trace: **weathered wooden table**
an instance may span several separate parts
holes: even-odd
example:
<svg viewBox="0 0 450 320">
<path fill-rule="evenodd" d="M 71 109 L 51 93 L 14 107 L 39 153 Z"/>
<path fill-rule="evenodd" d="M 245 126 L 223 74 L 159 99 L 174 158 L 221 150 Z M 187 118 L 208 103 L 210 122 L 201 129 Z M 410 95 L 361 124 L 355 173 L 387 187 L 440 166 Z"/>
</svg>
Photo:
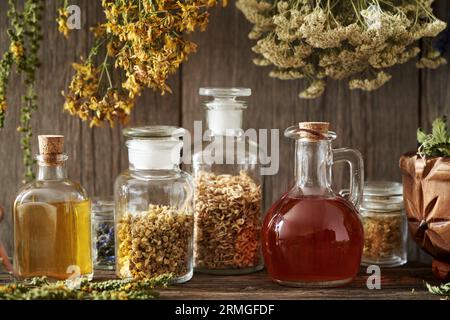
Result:
<svg viewBox="0 0 450 320">
<path fill-rule="evenodd" d="M 431 266 L 418 264 L 410 264 L 400 268 L 381 270 L 381 290 L 369 290 L 366 284 L 368 276 L 366 269 L 362 268 L 358 277 L 348 286 L 340 288 L 326 289 L 310 289 L 282 287 L 270 281 L 265 271 L 245 276 L 221 276 L 195 275 L 191 281 L 183 285 L 173 286 L 162 291 L 161 299 L 236 299 L 240 300 L 251 299 L 390 299 L 439 299 L 441 298 L 428 293 L 423 281 L 434 282 Z"/>
<path fill-rule="evenodd" d="M 368 276 L 366 269 L 362 268 L 358 277 L 348 286 L 340 288 L 326 289 L 314 289 L 292 288 L 283 287 L 273 283 L 269 280 L 265 271 L 243 276 L 213 276 L 196 274 L 191 281 L 185 284 L 172 286 L 161 290 L 160 299 L 225 299 L 236 300 L 259 299 L 373 299 L 404 299 L 408 300 L 415 299 L 443 299 L 441 297 L 430 294 L 426 289 L 424 282 L 436 283 L 429 265 L 411 263 L 403 267 L 391 269 L 381 269 L 381 290 L 369 290 L 366 284 Z M 106 279 L 114 277 L 112 272 L 98 272 L 96 279 Z M 0 280 L 6 280 L 8 276 L 2 275 Z"/>
</svg>

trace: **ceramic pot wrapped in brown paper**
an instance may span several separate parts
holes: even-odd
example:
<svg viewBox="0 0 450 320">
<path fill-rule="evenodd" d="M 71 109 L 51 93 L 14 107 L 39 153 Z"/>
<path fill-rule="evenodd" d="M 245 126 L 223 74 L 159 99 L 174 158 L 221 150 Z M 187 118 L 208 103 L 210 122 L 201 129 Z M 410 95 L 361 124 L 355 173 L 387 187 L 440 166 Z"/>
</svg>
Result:
<svg viewBox="0 0 450 320">
<path fill-rule="evenodd" d="M 404 198 L 405 206 L 407 212 L 409 228 L 410 232 L 417 244 L 434 258 L 433 263 L 433 270 L 437 278 L 444 280 L 449 280 L 450 274 L 450 158 L 437 157 L 424 160 L 420 156 L 410 153 L 402 156 L 400 160 L 400 166 L 403 177 Z"/>
</svg>

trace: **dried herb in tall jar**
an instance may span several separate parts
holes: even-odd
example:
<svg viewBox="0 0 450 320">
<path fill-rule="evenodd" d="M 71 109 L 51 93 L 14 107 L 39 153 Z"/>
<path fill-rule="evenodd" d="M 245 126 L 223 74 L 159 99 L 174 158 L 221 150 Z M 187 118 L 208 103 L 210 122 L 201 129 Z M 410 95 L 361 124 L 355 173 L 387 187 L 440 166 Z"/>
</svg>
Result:
<svg viewBox="0 0 450 320">
<path fill-rule="evenodd" d="M 252 268 L 261 263 L 260 258 L 261 198 L 261 186 L 254 181 L 244 170 L 238 175 L 217 175 L 213 173 L 202 172 L 197 176 L 195 195 L 195 249 L 194 256 L 196 268 L 216 269 L 239 268 Z"/>
<path fill-rule="evenodd" d="M 123 277 L 131 277 L 139 279 L 149 278 L 161 275 L 170 274 L 176 277 L 182 277 L 190 273 L 192 262 L 192 240 L 193 218 L 192 213 L 181 211 L 174 207 L 155 205 L 150 205 L 148 211 L 144 212 L 132 213 L 128 212 L 123 214 L 118 226 L 118 273 Z"/>
<path fill-rule="evenodd" d="M 251 95 L 251 90 L 247 88 L 224 88 L 206 87 L 199 90 L 200 95 L 206 97 L 204 104 L 206 121 L 208 130 L 204 134 L 204 143 L 201 149 L 194 153 L 192 158 L 194 181 L 194 202 L 195 220 L 194 251 L 195 271 L 204 273 L 225 275 L 244 274 L 258 271 L 263 268 L 262 253 L 260 249 L 260 231 L 262 222 L 261 199 L 261 191 L 264 180 L 263 169 L 258 160 L 264 151 L 257 143 L 255 139 L 245 136 L 243 127 L 244 111 L 247 107 L 247 103 L 244 99 Z"/>
</svg>

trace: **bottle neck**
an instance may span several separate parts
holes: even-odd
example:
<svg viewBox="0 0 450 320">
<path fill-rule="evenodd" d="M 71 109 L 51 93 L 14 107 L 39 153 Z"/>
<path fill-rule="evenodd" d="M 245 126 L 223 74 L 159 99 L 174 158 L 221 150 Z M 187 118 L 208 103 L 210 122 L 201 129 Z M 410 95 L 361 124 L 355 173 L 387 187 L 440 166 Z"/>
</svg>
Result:
<svg viewBox="0 0 450 320">
<path fill-rule="evenodd" d="M 332 160 L 331 143 L 328 141 L 306 141 L 301 139 L 296 141 L 296 161 L 295 165 L 296 177 L 296 186 L 301 189 L 303 194 L 308 195 L 326 195 L 331 193 L 331 170 Z"/>
<path fill-rule="evenodd" d="M 65 161 L 64 161 L 57 164 L 51 164 L 43 162 L 38 162 L 38 167 L 37 180 L 59 180 L 66 179 L 67 177 L 67 173 L 65 163 Z"/>
</svg>

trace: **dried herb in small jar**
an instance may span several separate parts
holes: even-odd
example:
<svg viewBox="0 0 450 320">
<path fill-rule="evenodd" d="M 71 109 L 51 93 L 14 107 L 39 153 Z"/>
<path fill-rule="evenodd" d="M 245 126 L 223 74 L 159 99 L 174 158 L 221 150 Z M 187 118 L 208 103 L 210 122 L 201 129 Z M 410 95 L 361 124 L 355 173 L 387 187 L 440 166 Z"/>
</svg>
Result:
<svg viewBox="0 0 450 320">
<path fill-rule="evenodd" d="M 406 245 L 407 235 L 407 223 L 405 213 L 403 209 L 402 187 L 401 184 L 393 182 L 370 182 L 365 184 L 364 195 L 364 200 L 361 209 L 361 213 L 365 238 L 362 261 L 365 265 L 376 264 L 391 267 L 402 265 L 406 263 L 407 259 Z"/>
<path fill-rule="evenodd" d="M 115 247 L 114 224 L 114 201 L 111 199 L 94 199 L 92 206 L 93 222 L 94 252 L 94 267 L 97 269 L 101 269 L 110 270 L 114 269 L 115 261 Z"/>
<path fill-rule="evenodd" d="M 162 275 L 172 274 L 176 278 L 182 278 L 189 275 L 192 271 L 192 252 L 193 218 L 192 214 L 173 207 L 156 205 L 150 205 L 148 212 L 124 213 L 118 225 L 118 272 L 121 277 L 130 277 L 138 279 L 150 278 Z"/>
<path fill-rule="evenodd" d="M 197 177 L 195 195 L 195 269 L 207 269 L 211 270 L 235 268 L 252 268 L 261 263 L 260 248 L 261 213 L 261 186 L 254 181 L 245 171 L 241 171 L 240 175 L 219 175 L 203 172 Z"/>
</svg>

